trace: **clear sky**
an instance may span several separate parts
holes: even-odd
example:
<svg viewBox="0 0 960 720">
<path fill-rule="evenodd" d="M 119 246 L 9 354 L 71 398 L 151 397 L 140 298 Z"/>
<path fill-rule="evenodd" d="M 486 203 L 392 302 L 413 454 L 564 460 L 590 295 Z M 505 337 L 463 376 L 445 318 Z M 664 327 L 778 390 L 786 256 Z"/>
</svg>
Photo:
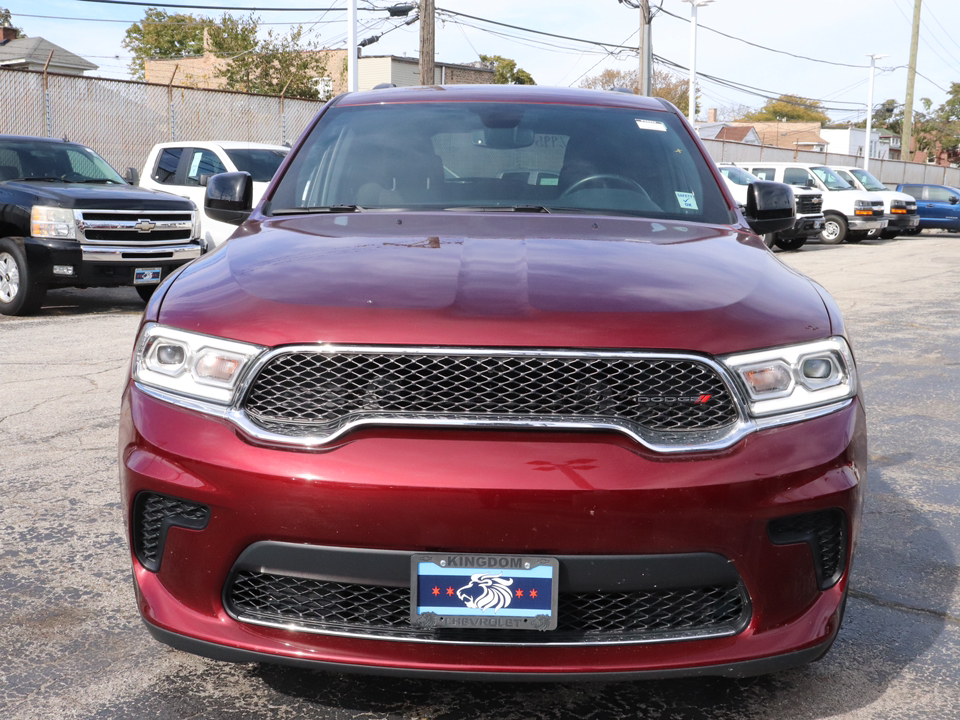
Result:
<svg viewBox="0 0 960 720">
<path fill-rule="evenodd" d="M 878 104 L 889 97 L 904 102 L 914 0 L 715 0 L 698 11 L 697 70 L 724 81 L 754 88 L 748 91 L 706 79 L 701 82 L 701 107 L 762 106 L 766 95 L 795 94 L 822 101 L 835 121 L 862 120 L 868 99 L 869 53 L 889 56 L 878 60 L 874 100 Z M 480 53 L 514 58 L 540 85 L 573 86 L 606 68 L 635 69 L 640 12 L 612 0 L 437 0 L 437 60 L 448 62 L 472 62 Z M 127 79 L 128 52 L 121 45 L 127 26 L 143 17 L 145 7 L 67 0 L 0 0 L 12 12 L 14 24 L 31 36 L 40 36 L 101 66 L 94 74 Z M 931 98 L 935 107 L 944 101 L 951 82 L 960 82 L 960 0 L 922 0 L 922 19 L 915 98 Z M 345 46 L 346 11 L 324 12 L 309 8 L 346 7 L 346 0 L 195 0 L 197 5 L 255 8 L 263 27 L 285 34 L 291 23 L 302 23 L 327 46 Z M 690 56 L 690 5 L 680 0 L 650 0 L 654 8 L 662 7 L 652 23 L 653 52 L 669 61 L 688 68 Z M 368 55 L 418 55 L 419 25 L 396 29 L 363 51 Z M 360 39 L 398 25 L 383 12 L 362 11 L 411 0 L 360 0 Z M 447 14 L 444 9 L 548 33 L 623 46 L 622 50 L 532 34 Z M 168 12 L 184 12 L 219 17 L 223 10 L 167 8 Z M 295 12 L 263 11 L 264 7 L 304 8 Z M 191 0 L 173 0 L 176 4 L 191 5 Z"/>
</svg>

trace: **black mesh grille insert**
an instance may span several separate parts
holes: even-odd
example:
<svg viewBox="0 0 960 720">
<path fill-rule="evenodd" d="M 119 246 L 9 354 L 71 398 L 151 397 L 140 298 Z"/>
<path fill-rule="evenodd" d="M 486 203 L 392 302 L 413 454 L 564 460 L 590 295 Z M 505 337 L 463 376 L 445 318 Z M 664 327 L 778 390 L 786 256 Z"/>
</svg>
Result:
<svg viewBox="0 0 960 720">
<path fill-rule="evenodd" d="M 482 355 L 443 355 L 423 353 L 396 354 L 369 352 L 299 352 L 279 353 L 258 373 L 245 399 L 245 409 L 254 421 L 273 431 L 295 435 L 304 431 L 331 432 L 357 416 L 393 417 L 415 415 L 419 417 L 469 416 L 507 420 L 544 418 L 607 419 L 658 432 L 715 430 L 731 424 L 739 417 L 736 406 L 722 379 L 708 364 L 691 359 Z"/>
<path fill-rule="evenodd" d="M 210 512 L 208 507 L 173 497 L 152 493 L 140 493 L 136 499 L 134 507 L 134 546 L 136 555 L 140 563 L 147 569 L 156 572 L 159 568 L 167 529 L 172 526 L 200 529 L 206 527 Z"/>
<path fill-rule="evenodd" d="M 229 610 L 236 616 L 272 623 L 292 623 L 322 631 L 396 638 L 493 643 L 590 643 L 639 641 L 660 635 L 681 634 L 735 633 L 746 623 L 749 608 L 738 584 L 625 592 L 576 593 L 561 592 L 558 603 L 558 628 L 547 632 L 521 631 L 495 631 L 415 628 L 410 622 L 410 589 L 341 583 L 240 570 L 234 575 L 225 595 Z"/>
<path fill-rule="evenodd" d="M 829 510 L 815 512 L 775 519 L 769 523 L 768 531 L 771 539 L 775 544 L 790 544 L 804 542 L 808 543 L 813 553 L 819 587 L 823 589 L 830 587 L 838 581 L 844 569 L 846 552 L 846 516 L 842 510 L 834 508 Z"/>
</svg>

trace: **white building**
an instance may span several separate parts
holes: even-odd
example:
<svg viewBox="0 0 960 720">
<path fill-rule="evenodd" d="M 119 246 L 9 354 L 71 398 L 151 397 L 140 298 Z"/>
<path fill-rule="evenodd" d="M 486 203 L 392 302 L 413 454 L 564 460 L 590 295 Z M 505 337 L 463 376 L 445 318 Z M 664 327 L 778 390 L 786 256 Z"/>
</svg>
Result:
<svg viewBox="0 0 960 720">
<path fill-rule="evenodd" d="M 827 127 L 820 130 L 820 135 L 828 144 L 827 150 L 829 153 L 842 154 L 863 157 L 866 143 L 866 130 L 862 128 L 850 127 L 835 128 Z M 871 129 L 870 154 L 870 159 L 890 159 L 890 145 L 888 137 L 884 137 L 885 143 L 881 139 L 881 132 Z"/>
</svg>

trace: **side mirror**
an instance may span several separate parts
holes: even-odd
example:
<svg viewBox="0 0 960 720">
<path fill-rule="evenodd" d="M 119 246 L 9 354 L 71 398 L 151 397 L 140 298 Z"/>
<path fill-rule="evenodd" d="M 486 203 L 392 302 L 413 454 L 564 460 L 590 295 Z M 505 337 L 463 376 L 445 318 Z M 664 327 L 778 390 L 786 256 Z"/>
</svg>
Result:
<svg viewBox="0 0 960 720">
<path fill-rule="evenodd" d="M 139 185 L 139 174 L 136 168 L 132 167 L 127 167 L 122 176 L 127 183 L 131 185 Z"/>
<path fill-rule="evenodd" d="M 248 218 L 252 210 L 252 179 L 250 174 L 246 172 L 229 172 L 210 176 L 206 184 L 206 191 L 204 201 L 204 207 L 206 215 L 213 220 L 235 225 L 240 225 Z"/>
<path fill-rule="evenodd" d="M 793 192 L 790 186 L 782 183 L 765 181 L 757 181 L 748 186 L 745 218 L 753 233 L 761 235 L 791 228 L 795 221 L 795 202 Z"/>
<path fill-rule="evenodd" d="M 950 196 L 948 200 L 949 203 L 953 205 L 958 204 L 956 203 L 960 202 L 960 198 L 959 198 L 955 196 Z"/>
<path fill-rule="evenodd" d="M 209 174 L 200 174 L 198 177 L 198 185 L 205 187 L 208 185 L 209 179 L 213 176 Z"/>
</svg>

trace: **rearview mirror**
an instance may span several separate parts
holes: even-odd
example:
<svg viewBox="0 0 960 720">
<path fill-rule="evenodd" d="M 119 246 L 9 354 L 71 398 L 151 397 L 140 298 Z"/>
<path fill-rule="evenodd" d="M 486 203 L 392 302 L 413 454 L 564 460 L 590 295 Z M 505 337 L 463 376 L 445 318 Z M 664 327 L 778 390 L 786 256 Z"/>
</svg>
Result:
<svg viewBox="0 0 960 720">
<path fill-rule="evenodd" d="M 252 179 L 250 174 L 246 172 L 229 172 L 210 176 L 207 182 L 204 203 L 206 215 L 213 220 L 235 225 L 240 225 L 248 218 L 252 210 Z"/>
<path fill-rule="evenodd" d="M 473 141 L 475 145 L 493 149 L 517 149 L 532 146 L 535 140 L 535 132 L 531 129 L 512 127 L 501 128 L 495 127 L 486 127 L 473 133 Z"/>
<path fill-rule="evenodd" d="M 754 233 L 761 235 L 791 228 L 795 221 L 795 202 L 792 188 L 788 185 L 782 183 L 766 181 L 757 181 L 748 186 L 745 219 Z"/>
</svg>

